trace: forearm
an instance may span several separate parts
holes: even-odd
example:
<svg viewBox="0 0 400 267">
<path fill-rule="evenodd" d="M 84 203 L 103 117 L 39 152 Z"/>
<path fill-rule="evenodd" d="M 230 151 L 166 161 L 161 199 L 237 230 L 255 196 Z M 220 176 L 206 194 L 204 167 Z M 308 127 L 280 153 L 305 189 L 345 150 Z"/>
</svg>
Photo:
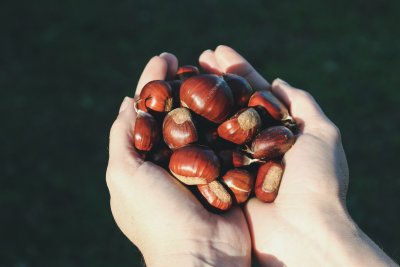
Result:
<svg viewBox="0 0 400 267">
<path fill-rule="evenodd" d="M 286 214 L 292 212 L 285 208 L 283 215 L 279 213 L 274 214 L 278 219 L 264 227 L 269 229 L 269 232 L 255 232 L 255 252 L 261 266 L 363 266 L 398 266 L 375 244 L 362 232 L 348 215 L 345 209 L 340 204 L 334 205 L 328 204 L 312 210 L 305 210 L 301 211 L 303 216 L 290 214 L 286 218 Z M 257 235 L 264 235 L 268 238 L 258 240 Z"/>
<path fill-rule="evenodd" d="M 332 251 L 330 254 L 330 258 L 336 257 L 336 262 L 341 266 L 399 266 L 385 254 L 383 250 L 376 245 L 354 222 L 346 213 L 339 223 L 331 226 L 329 237 L 332 243 Z"/>
</svg>

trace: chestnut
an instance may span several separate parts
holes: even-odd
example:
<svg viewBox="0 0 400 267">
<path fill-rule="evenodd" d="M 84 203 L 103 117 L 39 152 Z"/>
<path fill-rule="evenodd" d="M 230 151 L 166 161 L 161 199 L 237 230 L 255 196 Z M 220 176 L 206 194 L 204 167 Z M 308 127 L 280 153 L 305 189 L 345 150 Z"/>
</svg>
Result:
<svg viewBox="0 0 400 267">
<path fill-rule="evenodd" d="M 138 110 L 135 124 L 134 129 L 134 145 L 137 150 L 142 151 L 150 151 L 157 142 L 159 138 L 158 128 L 157 123 L 154 117 L 149 113 Z"/>
<path fill-rule="evenodd" d="M 264 130 L 258 134 L 252 142 L 251 147 L 246 149 L 245 151 L 252 155 L 253 158 L 260 159 L 266 159 L 275 158 L 281 156 L 289 150 L 295 141 L 295 137 L 293 133 L 289 129 L 284 126 L 274 126 Z"/>
<path fill-rule="evenodd" d="M 234 100 L 234 103 L 237 109 L 245 107 L 247 105 L 250 98 L 253 93 L 253 90 L 251 86 L 248 81 L 244 78 L 238 75 L 229 73 L 227 73 L 222 76 L 225 81 L 228 85 L 232 91 L 233 96 Z"/>
<path fill-rule="evenodd" d="M 207 74 L 202 74 L 186 79 L 181 86 L 180 97 L 181 105 L 190 109 L 201 116 L 214 123 L 221 123 L 227 118 L 232 111 L 233 105 L 233 97 L 232 92 L 228 85 L 222 78 L 215 75 Z"/>
<path fill-rule="evenodd" d="M 246 108 L 241 110 L 228 120 L 221 124 L 218 128 L 218 135 L 222 138 L 239 145 L 246 143 L 252 140 L 253 138 L 258 132 L 261 126 L 261 119 L 259 115 L 255 109 L 251 108 Z"/>
<path fill-rule="evenodd" d="M 150 110 L 158 112 L 168 112 L 172 109 L 173 103 L 173 99 L 171 86 L 166 81 L 160 80 L 151 81 L 145 85 L 140 93 L 137 106 L 140 110 L 148 112 Z"/>
<path fill-rule="evenodd" d="M 208 147 L 196 145 L 189 145 L 177 149 L 174 151 L 170 159 L 169 168 L 172 174 L 179 180 L 187 185 L 206 184 L 215 180 L 219 176 L 220 170 L 220 164 L 219 160 L 213 150 L 209 149 Z"/>
<path fill-rule="evenodd" d="M 281 180 L 284 170 L 282 164 L 276 161 L 270 161 L 260 166 L 256 180 L 255 191 L 256 197 L 260 200 L 264 202 L 273 202 L 277 196 Z"/>
<path fill-rule="evenodd" d="M 243 153 L 239 151 L 234 149 L 235 150 L 226 149 L 228 150 L 223 150 L 219 151 L 218 155 L 220 158 L 222 162 L 225 167 L 232 167 L 232 166 L 236 168 L 250 165 L 254 163 L 264 163 L 266 162 L 259 159 L 252 159 Z"/>
<path fill-rule="evenodd" d="M 229 193 L 219 181 L 213 181 L 209 183 L 204 185 L 198 185 L 197 187 L 201 194 L 211 206 L 215 208 L 220 211 L 225 211 L 229 209 L 231 207 L 232 203 L 232 198 L 230 194 Z"/>
<path fill-rule="evenodd" d="M 199 75 L 200 74 L 199 69 L 195 66 L 190 65 L 186 65 L 178 68 L 176 75 L 179 79 L 184 80 L 193 76 Z"/>
<path fill-rule="evenodd" d="M 169 148 L 174 149 L 187 145 L 187 144 L 196 142 L 198 139 L 197 131 L 195 126 L 193 122 L 191 114 L 189 110 L 185 108 L 176 108 L 167 114 L 164 119 L 162 128 L 163 136 L 165 142 Z"/>
<path fill-rule="evenodd" d="M 240 204 L 246 201 L 250 195 L 251 192 L 254 185 L 254 177 L 247 171 L 243 169 L 230 169 L 222 178 L 222 179 L 226 186 L 231 190 L 234 195 L 237 204 Z"/>
<path fill-rule="evenodd" d="M 258 91 L 253 94 L 250 98 L 248 104 L 249 107 L 260 106 L 262 107 L 276 120 L 283 122 L 286 126 L 291 127 L 295 125 L 295 122 L 292 117 L 291 117 L 287 108 L 282 102 L 269 91 L 264 90 L 262 91 Z"/>
</svg>

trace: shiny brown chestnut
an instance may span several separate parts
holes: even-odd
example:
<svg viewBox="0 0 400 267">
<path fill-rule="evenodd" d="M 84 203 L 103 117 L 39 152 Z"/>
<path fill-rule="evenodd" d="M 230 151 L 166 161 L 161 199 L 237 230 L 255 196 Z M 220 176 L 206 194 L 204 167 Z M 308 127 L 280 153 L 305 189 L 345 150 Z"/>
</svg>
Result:
<svg viewBox="0 0 400 267">
<path fill-rule="evenodd" d="M 184 183 L 188 185 L 205 184 L 209 183 L 213 181 L 219 176 L 220 170 L 220 164 L 219 160 L 213 150 L 209 149 L 208 147 L 195 145 L 190 145 L 183 147 L 179 148 L 174 151 L 170 159 L 169 168 L 172 174 L 179 180 Z"/>
<path fill-rule="evenodd" d="M 222 78 L 215 75 L 205 74 L 194 76 L 184 81 L 181 87 L 180 94 L 181 105 L 190 109 L 196 113 L 214 123 L 221 123 L 227 118 L 232 111 L 233 105 L 233 97 L 232 92 L 228 85 Z"/>
<path fill-rule="evenodd" d="M 199 69 L 195 66 L 191 65 L 186 65 L 178 68 L 176 75 L 179 79 L 184 80 L 193 76 L 199 75 L 200 73 Z"/>
<path fill-rule="evenodd" d="M 295 125 L 295 120 L 291 117 L 287 108 L 277 97 L 267 90 L 258 91 L 253 94 L 250 98 L 248 104 L 249 107 L 260 106 L 264 108 L 274 119 L 280 121 L 286 125 L 286 126 L 291 127 Z"/>
<path fill-rule="evenodd" d="M 264 202 L 273 202 L 277 196 L 281 180 L 284 170 L 282 164 L 276 161 L 270 161 L 260 166 L 258 171 L 255 188 L 255 193 L 257 198 Z"/>
<path fill-rule="evenodd" d="M 219 181 L 213 181 L 207 184 L 197 186 L 201 194 L 206 200 L 209 204 L 218 210 L 222 211 L 226 211 L 227 210 L 231 207 L 232 203 L 232 198 L 230 194 L 229 193 Z"/>
<path fill-rule="evenodd" d="M 218 155 L 220 158 L 222 162 L 225 167 L 232 167 L 232 166 L 236 168 L 246 166 L 248 166 L 254 163 L 265 163 L 265 161 L 258 159 L 252 159 L 243 153 L 237 150 L 233 149 L 226 149 L 228 150 L 223 150 L 219 151 Z"/>
<path fill-rule="evenodd" d="M 154 117 L 149 113 L 138 110 L 135 124 L 134 129 L 134 145 L 137 150 L 142 151 L 150 151 L 157 142 L 159 140 L 159 136 L 157 123 Z"/>
<path fill-rule="evenodd" d="M 150 110 L 158 112 L 169 112 L 172 108 L 173 104 L 173 100 L 172 91 L 170 84 L 165 81 L 161 80 L 155 80 L 151 81 L 145 85 L 140 93 L 137 106 L 140 110 L 148 112 Z"/>
<path fill-rule="evenodd" d="M 251 141 L 258 132 L 261 126 L 261 119 L 259 115 L 255 109 L 251 108 L 246 108 L 241 110 L 228 120 L 221 124 L 218 128 L 218 135 L 222 138 L 229 141 L 240 145 Z"/>
<path fill-rule="evenodd" d="M 189 110 L 185 108 L 176 108 L 167 114 L 164 119 L 162 128 L 163 136 L 165 142 L 169 148 L 174 149 L 185 146 L 185 145 L 196 142 L 198 140 L 198 136 L 196 128 L 193 122 L 191 114 Z"/>
<path fill-rule="evenodd" d="M 250 98 L 253 93 L 253 90 L 251 86 L 246 79 L 238 75 L 230 73 L 227 73 L 222 76 L 230 88 L 231 88 L 234 100 L 234 103 L 237 109 L 243 108 L 243 107 L 247 106 L 248 102 Z"/>
<path fill-rule="evenodd" d="M 244 150 L 248 153 L 251 154 L 253 158 L 260 159 L 268 159 L 275 158 L 281 156 L 289 150 L 295 141 L 295 137 L 293 133 L 289 129 L 284 126 L 274 126 L 264 130 L 258 134 L 252 142 L 251 147 Z"/>
<path fill-rule="evenodd" d="M 226 186 L 231 190 L 234 195 L 237 204 L 240 204 L 246 201 L 250 195 L 254 185 L 254 177 L 248 171 L 241 169 L 232 169 L 225 173 L 222 179 Z"/>
</svg>

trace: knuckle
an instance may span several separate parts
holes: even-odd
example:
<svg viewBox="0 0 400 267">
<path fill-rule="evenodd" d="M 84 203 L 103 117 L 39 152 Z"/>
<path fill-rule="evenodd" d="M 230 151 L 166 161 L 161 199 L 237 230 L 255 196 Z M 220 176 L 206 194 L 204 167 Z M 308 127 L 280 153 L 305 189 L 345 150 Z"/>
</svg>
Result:
<svg viewBox="0 0 400 267">
<path fill-rule="evenodd" d="M 109 135 L 110 135 L 110 139 L 113 135 L 114 137 L 121 129 L 121 128 L 123 125 L 120 119 L 117 118 L 113 123 L 111 127 Z"/>
<path fill-rule="evenodd" d="M 119 127 L 119 123 L 117 118 L 112 124 L 110 130 L 110 135 L 112 135 Z"/>
<path fill-rule="evenodd" d="M 106 178 L 106 183 L 108 187 L 109 189 L 111 184 L 112 183 L 113 177 L 113 168 L 111 162 L 109 162 L 108 166 L 107 166 L 105 178 Z"/>
<path fill-rule="evenodd" d="M 309 99 L 307 100 L 313 99 L 312 95 L 309 92 L 302 89 L 296 89 L 298 94 L 298 97 L 300 97 L 304 99 Z"/>
<path fill-rule="evenodd" d="M 329 137 L 333 138 L 334 140 L 339 141 L 341 140 L 341 134 L 340 130 L 337 125 L 336 126 L 333 122 L 329 122 L 325 128 L 325 130 Z"/>
</svg>

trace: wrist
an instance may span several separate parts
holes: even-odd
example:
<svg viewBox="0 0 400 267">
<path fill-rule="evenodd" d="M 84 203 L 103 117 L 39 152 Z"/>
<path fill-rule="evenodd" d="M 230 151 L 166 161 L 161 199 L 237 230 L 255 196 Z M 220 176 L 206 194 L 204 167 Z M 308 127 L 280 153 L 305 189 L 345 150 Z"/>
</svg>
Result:
<svg viewBox="0 0 400 267">
<path fill-rule="evenodd" d="M 143 254 L 146 265 L 150 267 L 169 266 L 189 266 L 250 266 L 251 256 L 249 252 L 245 250 L 239 250 L 231 244 L 229 244 L 207 240 L 192 240 L 188 241 L 173 241 L 146 252 Z"/>
<path fill-rule="evenodd" d="M 320 201 L 311 203 L 303 202 L 304 207 L 285 207 L 279 206 L 270 216 L 276 218 L 265 228 L 274 229 L 269 231 L 259 232 L 255 232 L 255 248 L 256 255 L 260 262 L 261 266 L 272 266 L 283 264 L 290 266 L 393 266 L 397 266 L 362 232 L 351 218 L 346 209 L 340 200 L 324 199 L 320 199 Z M 266 238 L 257 240 L 257 235 L 263 234 Z"/>
</svg>

